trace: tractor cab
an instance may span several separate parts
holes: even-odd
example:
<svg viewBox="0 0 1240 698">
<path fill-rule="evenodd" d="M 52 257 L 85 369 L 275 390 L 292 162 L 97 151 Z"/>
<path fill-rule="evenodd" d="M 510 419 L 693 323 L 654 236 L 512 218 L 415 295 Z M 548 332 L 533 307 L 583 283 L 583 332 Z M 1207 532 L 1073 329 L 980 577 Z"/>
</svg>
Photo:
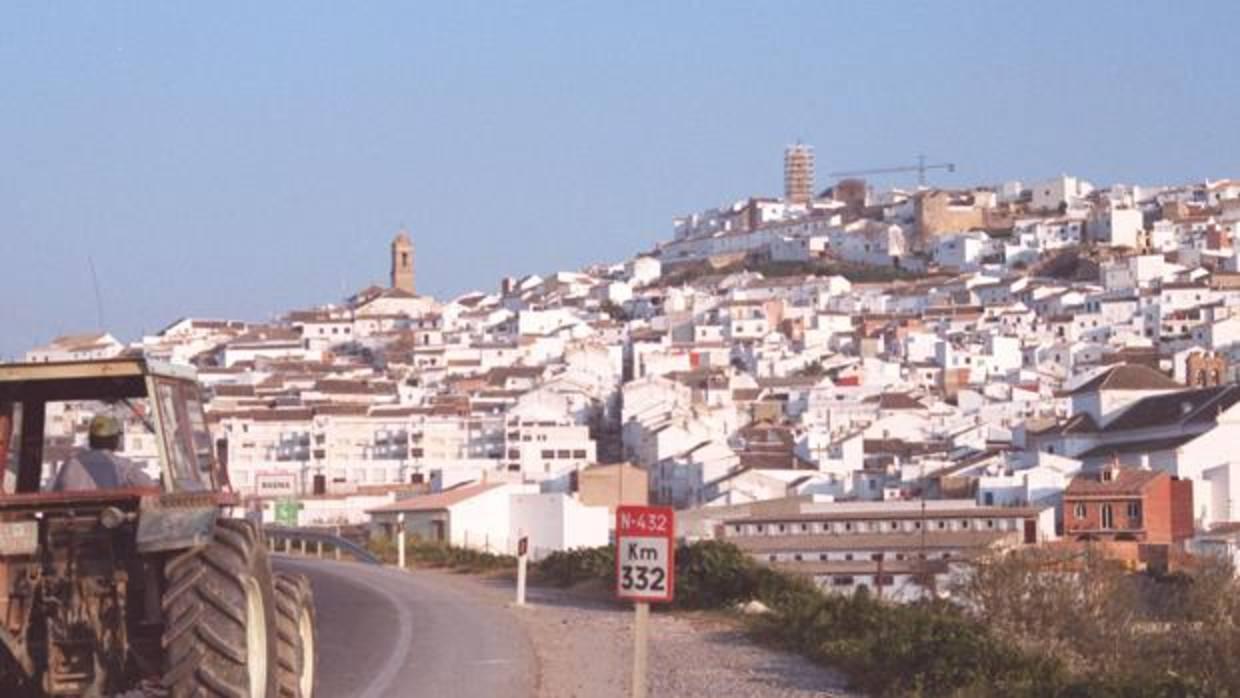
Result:
<svg viewBox="0 0 1240 698">
<path fill-rule="evenodd" d="M 118 359 L 92 362 L 0 365 L 0 501 L 0 511 L 36 507 L 87 498 L 131 499 L 142 495 L 217 492 L 225 487 L 224 476 L 217 466 L 193 369 L 135 359 Z M 79 427 L 92 414 L 108 414 L 129 427 L 120 456 L 145 461 L 151 480 L 160 486 L 117 490 L 49 492 L 57 468 L 74 455 Z"/>
</svg>

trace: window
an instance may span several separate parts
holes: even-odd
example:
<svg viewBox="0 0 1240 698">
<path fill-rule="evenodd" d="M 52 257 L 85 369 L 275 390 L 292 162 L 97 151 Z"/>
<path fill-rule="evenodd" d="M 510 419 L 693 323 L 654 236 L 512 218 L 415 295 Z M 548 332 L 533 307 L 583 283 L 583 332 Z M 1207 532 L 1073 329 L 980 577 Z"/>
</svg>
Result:
<svg viewBox="0 0 1240 698">
<path fill-rule="evenodd" d="M 819 556 L 819 560 L 822 561 L 828 561 L 829 557 L 828 554 L 824 553 L 820 553 Z"/>
<path fill-rule="evenodd" d="M 1111 504 L 1104 504 L 1101 509 L 1101 527 L 1104 529 L 1110 529 L 1114 527 L 1113 512 Z"/>
<path fill-rule="evenodd" d="M 1086 507 L 1084 503 L 1076 503 L 1074 507 L 1074 514 L 1077 519 L 1084 519 L 1086 516 Z"/>
<path fill-rule="evenodd" d="M 852 561 L 853 559 L 853 554 L 849 553 L 844 554 L 844 559 L 847 561 Z"/>
<path fill-rule="evenodd" d="M 582 449 L 577 449 L 572 451 L 572 457 L 575 459 L 584 459 L 588 456 L 586 450 Z"/>
<path fill-rule="evenodd" d="M 809 525 L 804 523 L 800 524 L 800 529 L 803 533 L 809 530 Z"/>
<path fill-rule="evenodd" d="M 555 454 L 554 450 L 541 450 L 541 458 L 546 459 L 551 459 L 555 458 Z"/>
<path fill-rule="evenodd" d="M 841 575 L 832 577 L 832 586 L 851 586 L 854 582 L 853 576 Z"/>
<path fill-rule="evenodd" d="M 802 561 L 802 554 L 796 553 L 798 554 L 794 554 L 794 560 L 797 561 Z"/>
<path fill-rule="evenodd" d="M 1139 524 L 1141 516 L 1141 506 L 1140 502 L 1134 501 L 1133 502 L 1129 502 L 1127 506 L 1128 516 L 1131 521 Z"/>
<path fill-rule="evenodd" d="M 559 450 L 556 452 L 558 458 L 563 459 L 569 459 L 571 456 L 571 450 Z"/>
<path fill-rule="evenodd" d="M 885 558 L 883 553 L 874 553 L 870 555 L 872 561 L 881 561 Z"/>
<path fill-rule="evenodd" d="M 893 585 L 894 581 L 893 576 L 883 574 L 885 575 L 875 575 L 875 586 L 889 586 Z"/>
</svg>

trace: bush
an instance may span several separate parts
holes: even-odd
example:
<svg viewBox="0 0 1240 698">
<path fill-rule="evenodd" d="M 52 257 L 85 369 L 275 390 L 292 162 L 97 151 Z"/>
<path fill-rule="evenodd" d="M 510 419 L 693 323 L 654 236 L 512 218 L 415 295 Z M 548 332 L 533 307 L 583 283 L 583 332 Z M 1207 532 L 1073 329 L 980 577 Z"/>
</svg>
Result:
<svg viewBox="0 0 1240 698">
<path fill-rule="evenodd" d="M 515 568 L 517 559 L 513 556 L 505 555 L 452 546 L 445 543 L 424 541 L 416 538 L 411 538 L 406 541 L 406 562 L 412 567 L 445 568 L 466 572 L 485 572 Z M 368 547 L 377 557 L 390 564 L 398 561 L 396 540 L 378 536 L 368 541 Z"/>
<path fill-rule="evenodd" d="M 758 565 L 737 547 L 729 543 L 709 540 L 678 546 L 676 553 L 675 603 L 678 607 L 693 609 L 709 609 L 724 608 L 755 597 L 758 589 Z"/>
<path fill-rule="evenodd" d="M 809 578 L 788 574 L 759 563 L 730 543 L 708 540 L 677 547 L 675 607 L 687 609 L 726 609 L 754 598 L 763 602 L 772 612 L 749 620 L 750 630 L 761 639 L 842 671 L 858 689 L 876 696 L 1062 698 L 1158 698 L 1174 696 L 1237 696 L 1235 650 L 1240 644 L 1240 607 L 1230 569 L 1199 570 L 1189 578 L 1157 579 L 1143 597 L 1175 600 L 1156 604 L 1174 634 L 1102 632 L 1083 626 L 1115 625 L 1120 609 L 1132 613 L 1134 595 L 1124 578 L 1108 567 L 1081 571 L 1076 580 L 1103 594 L 1082 593 L 1083 587 L 1055 575 L 1031 574 L 1046 561 L 1009 560 L 991 567 L 979 566 L 969 588 L 956 590 L 966 602 L 963 607 L 938 600 L 898 606 L 869 595 L 863 588 L 850 597 L 824 593 Z M 614 585 L 615 553 L 611 546 L 556 552 L 534 565 L 535 578 L 564 588 L 591 579 Z M 514 564 L 513 558 L 413 541 L 408 552 L 415 564 L 480 571 Z M 1124 638 L 1123 663 L 1097 649 L 1099 639 Z M 390 541 L 375 541 L 371 548 L 385 557 L 396 549 Z M 1094 660 L 1108 656 L 1114 664 Z"/>
<path fill-rule="evenodd" d="M 565 551 L 555 551 L 536 564 L 534 570 L 536 575 L 545 582 L 561 587 L 568 587 L 587 580 L 600 579 L 609 584 L 614 583 L 615 569 L 615 553 L 611 545 L 592 548 L 581 548 Z"/>
</svg>

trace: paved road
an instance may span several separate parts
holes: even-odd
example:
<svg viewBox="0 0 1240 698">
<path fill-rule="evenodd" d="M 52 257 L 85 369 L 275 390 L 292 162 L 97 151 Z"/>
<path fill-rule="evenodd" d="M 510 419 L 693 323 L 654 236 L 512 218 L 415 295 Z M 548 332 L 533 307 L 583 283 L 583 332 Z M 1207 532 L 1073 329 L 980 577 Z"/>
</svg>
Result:
<svg viewBox="0 0 1240 698">
<path fill-rule="evenodd" d="M 275 555 L 275 568 L 308 574 L 313 588 L 319 624 L 319 698 L 452 698 L 491 697 L 533 698 L 537 681 L 536 657 L 528 637 L 507 608 L 464 591 L 450 576 L 401 572 L 395 569 L 345 562 L 306 560 Z"/>
</svg>

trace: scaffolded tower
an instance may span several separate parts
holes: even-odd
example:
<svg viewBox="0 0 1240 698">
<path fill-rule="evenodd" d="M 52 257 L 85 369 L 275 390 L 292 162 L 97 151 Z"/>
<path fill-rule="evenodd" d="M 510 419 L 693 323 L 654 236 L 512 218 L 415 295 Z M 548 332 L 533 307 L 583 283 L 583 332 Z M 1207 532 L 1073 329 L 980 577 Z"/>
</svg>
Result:
<svg viewBox="0 0 1240 698">
<path fill-rule="evenodd" d="M 791 203 L 808 203 L 813 198 L 814 182 L 814 157 L 813 146 L 798 143 L 785 148 L 784 164 L 785 200 Z"/>
</svg>

